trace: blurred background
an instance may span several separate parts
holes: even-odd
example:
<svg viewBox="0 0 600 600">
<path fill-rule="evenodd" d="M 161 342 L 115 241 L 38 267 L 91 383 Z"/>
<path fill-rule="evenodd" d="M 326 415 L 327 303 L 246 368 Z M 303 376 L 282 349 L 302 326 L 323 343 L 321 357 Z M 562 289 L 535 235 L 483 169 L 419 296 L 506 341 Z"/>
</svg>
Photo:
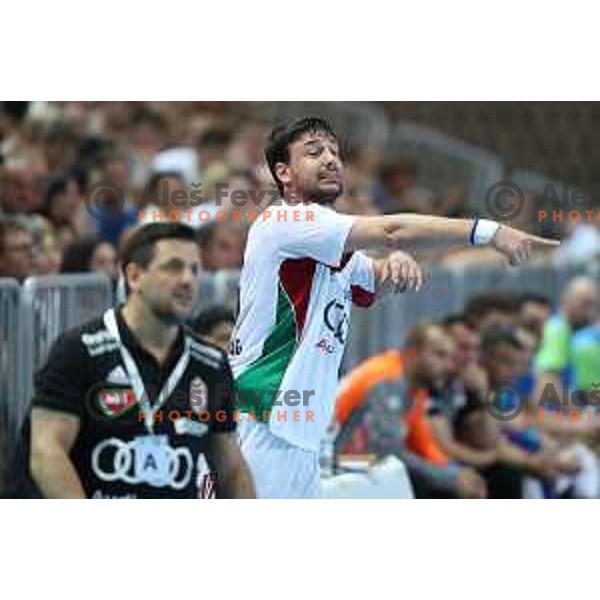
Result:
<svg viewBox="0 0 600 600">
<path fill-rule="evenodd" d="M 599 146 L 593 137 L 600 120 L 599 104 L 585 102 L 0 102 L 0 446 L 0 468 L 5 482 L 15 481 L 23 465 L 17 466 L 22 425 L 27 414 L 33 373 L 43 363 L 50 345 L 61 331 L 98 315 L 119 295 L 117 253 L 124 236 L 139 224 L 139 211 L 168 206 L 172 193 L 202 188 L 203 207 L 213 216 L 207 221 L 195 220 L 203 261 L 196 325 L 205 334 L 226 347 L 236 309 L 238 272 L 242 265 L 247 226 L 214 219 L 217 185 L 255 193 L 273 187 L 262 156 L 266 137 L 276 122 L 296 116 L 317 115 L 331 120 L 340 137 L 346 169 L 346 190 L 335 207 L 342 212 L 371 215 L 406 211 L 463 218 L 491 212 L 485 198 L 497 183 L 509 181 L 519 192 L 519 208 L 508 222 L 521 229 L 563 240 L 560 249 L 522 270 L 511 270 L 493 250 L 457 248 L 420 254 L 432 278 L 421 295 L 389 298 L 370 311 L 357 310 L 343 368 L 338 411 L 332 441 L 338 456 L 395 454 L 406 462 L 419 497 L 598 497 L 597 422 L 569 424 L 557 416 L 553 427 L 541 422 L 534 409 L 546 384 L 593 392 L 600 355 L 597 282 L 599 278 L 600 224 L 596 213 L 600 196 Z M 516 386 L 527 410 L 505 422 L 489 408 L 490 394 L 509 382 Z M 101 181 L 122 190 L 123 210 L 89 213 L 89 190 Z M 568 219 L 566 213 L 573 209 L 595 215 L 590 219 Z M 540 209 L 563 210 L 562 218 L 540 217 Z M 426 389 L 426 400 L 415 402 L 415 389 Z M 378 376 L 365 375 L 376 358 Z M 576 193 L 584 200 L 574 207 L 568 201 Z M 499 400 L 501 410 L 510 411 L 511 401 Z M 111 197 L 105 193 L 103 206 L 110 207 Z"/>
</svg>

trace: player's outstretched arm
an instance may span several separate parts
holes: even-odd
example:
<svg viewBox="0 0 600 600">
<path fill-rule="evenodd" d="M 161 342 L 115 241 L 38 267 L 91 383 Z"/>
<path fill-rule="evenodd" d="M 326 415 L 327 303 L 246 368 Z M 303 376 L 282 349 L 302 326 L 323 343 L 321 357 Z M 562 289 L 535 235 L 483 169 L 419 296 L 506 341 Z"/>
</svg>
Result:
<svg viewBox="0 0 600 600">
<path fill-rule="evenodd" d="M 421 246 L 459 245 L 490 246 L 508 258 L 511 264 L 519 264 L 528 260 L 533 253 L 551 249 L 559 245 L 558 241 L 544 239 L 492 221 L 483 219 L 453 219 L 436 216 L 412 214 L 357 217 L 346 242 L 346 251 L 370 248 L 383 248 L 404 250 Z"/>
<path fill-rule="evenodd" d="M 32 476 L 45 498 L 67 498 L 82 499 L 86 496 L 74 466 L 69 457 L 69 453 L 79 432 L 80 422 L 78 417 L 57 411 L 39 408 L 34 408 L 32 412 L 31 441 L 31 453 L 30 466 Z"/>
</svg>

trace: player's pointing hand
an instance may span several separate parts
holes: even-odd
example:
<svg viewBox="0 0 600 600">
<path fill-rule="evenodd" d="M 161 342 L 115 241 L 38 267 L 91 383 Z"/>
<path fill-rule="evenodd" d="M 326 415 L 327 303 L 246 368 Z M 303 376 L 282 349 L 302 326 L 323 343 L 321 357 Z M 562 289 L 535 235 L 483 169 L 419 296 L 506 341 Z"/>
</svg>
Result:
<svg viewBox="0 0 600 600">
<path fill-rule="evenodd" d="M 495 249 L 508 258 L 511 265 L 517 265 L 522 264 L 530 260 L 533 255 L 537 254 L 555 249 L 560 245 L 559 241 L 547 239 L 532 235 L 507 226 L 500 226 L 493 239 L 492 244 Z"/>
</svg>

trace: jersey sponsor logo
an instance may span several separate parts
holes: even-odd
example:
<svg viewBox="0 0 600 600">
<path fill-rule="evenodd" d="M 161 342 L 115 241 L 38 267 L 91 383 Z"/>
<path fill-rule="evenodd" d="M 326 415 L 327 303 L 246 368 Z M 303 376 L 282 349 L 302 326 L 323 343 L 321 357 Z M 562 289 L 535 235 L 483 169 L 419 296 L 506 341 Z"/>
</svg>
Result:
<svg viewBox="0 0 600 600">
<path fill-rule="evenodd" d="M 333 300 L 326 305 L 324 312 L 324 322 L 326 326 L 333 334 L 334 338 L 338 340 L 342 346 L 346 342 L 349 324 L 349 319 L 348 314 L 346 311 L 346 306 L 337 300 Z"/>
<path fill-rule="evenodd" d="M 91 454 L 91 462 L 93 473 L 103 482 L 123 482 L 130 485 L 137 485 L 144 484 L 154 487 L 161 488 L 168 487 L 175 490 L 182 490 L 189 484 L 194 470 L 192 452 L 186 447 L 173 448 L 166 443 L 156 444 L 150 449 L 145 441 L 149 437 L 159 436 L 145 436 L 128 442 L 115 438 L 109 438 L 96 445 Z M 198 466 L 202 466 L 206 463 L 202 454 L 198 458 Z"/>
<path fill-rule="evenodd" d="M 333 342 L 329 338 L 325 336 L 319 340 L 319 342 L 315 346 L 320 349 L 324 354 L 332 354 L 335 349 Z"/>
<path fill-rule="evenodd" d="M 101 412 L 105 417 L 114 418 L 121 416 L 135 406 L 137 402 L 135 395 L 132 389 L 112 389 L 102 389 L 98 391 L 96 402 Z"/>
</svg>

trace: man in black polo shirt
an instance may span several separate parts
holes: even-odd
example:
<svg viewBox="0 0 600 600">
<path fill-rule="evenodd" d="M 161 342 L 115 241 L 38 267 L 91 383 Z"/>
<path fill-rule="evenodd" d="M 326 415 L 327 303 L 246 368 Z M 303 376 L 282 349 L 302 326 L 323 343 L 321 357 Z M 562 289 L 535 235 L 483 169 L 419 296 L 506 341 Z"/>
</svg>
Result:
<svg viewBox="0 0 600 600">
<path fill-rule="evenodd" d="M 31 468 L 33 477 L 45 497 L 66 498 L 194 498 L 210 496 L 215 487 L 219 498 L 253 498 L 255 494 L 251 476 L 236 441 L 233 382 L 226 354 L 181 325 L 190 316 L 196 291 L 200 257 L 192 228 L 177 224 L 151 224 L 137 230 L 124 246 L 121 260 L 129 292 L 127 303 L 82 326 L 62 334 L 53 347 L 47 363 L 36 376 L 32 415 Z"/>
</svg>

